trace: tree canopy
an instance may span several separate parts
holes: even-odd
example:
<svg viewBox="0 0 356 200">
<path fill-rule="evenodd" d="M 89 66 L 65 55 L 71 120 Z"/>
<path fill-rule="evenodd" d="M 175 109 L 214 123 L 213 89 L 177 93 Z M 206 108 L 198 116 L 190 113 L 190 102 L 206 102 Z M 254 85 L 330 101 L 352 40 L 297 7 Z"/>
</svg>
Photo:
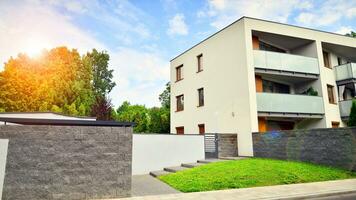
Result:
<svg viewBox="0 0 356 200">
<path fill-rule="evenodd" d="M 112 80 L 112 70 L 108 70 L 107 67 L 109 56 L 106 52 L 99 52 L 95 49 L 84 56 L 80 55 L 77 50 L 64 47 L 57 47 L 48 51 L 44 50 L 40 57 L 32 58 L 24 54 L 20 54 L 15 58 L 11 58 L 5 64 L 4 71 L 0 72 L 0 111 L 13 112 L 50 111 L 74 115 L 97 115 L 91 111 L 94 104 L 95 105 L 98 95 L 106 95 L 116 85 Z M 105 81 L 97 81 L 102 78 Z"/>
<path fill-rule="evenodd" d="M 356 32 L 352 31 L 351 32 L 346 34 L 346 36 L 355 37 L 356 37 Z"/>
</svg>

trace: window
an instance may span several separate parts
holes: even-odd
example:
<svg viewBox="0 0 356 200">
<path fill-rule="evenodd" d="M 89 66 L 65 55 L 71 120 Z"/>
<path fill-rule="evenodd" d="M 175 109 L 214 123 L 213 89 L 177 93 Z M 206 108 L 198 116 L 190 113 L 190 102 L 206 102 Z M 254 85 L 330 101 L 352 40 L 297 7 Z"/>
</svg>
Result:
<svg viewBox="0 0 356 200">
<path fill-rule="evenodd" d="M 262 84 L 263 92 L 274 93 L 280 93 L 289 94 L 290 92 L 290 86 L 288 85 L 283 84 L 266 80 L 262 80 Z"/>
<path fill-rule="evenodd" d="M 325 67 L 330 68 L 331 68 L 330 57 L 328 52 L 324 51 L 323 52 L 323 58 Z"/>
<path fill-rule="evenodd" d="M 260 50 L 271 51 L 276 52 L 285 53 L 286 51 L 277 47 L 274 46 L 261 41 L 259 41 L 259 48 Z"/>
<path fill-rule="evenodd" d="M 184 134 L 184 126 L 180 126 L 182 127 L 176 127 L 176 132 L 179 136 L 180 135 Z"/>
<path fill-rule="evenodd" d="M 201 54 L 197 56 L 197 60 L 198 70 L 197 72 L 199 72 L 203 71 L 203 54 Z"/>
<path fill-rule="evenodd" d="M 333 104 L 337 103 L 335 101 L 334 90 L 334 86 L 330 85 L 327 85 L 327 89 L 328 95 L 329 103 Z"/>
<path fill-rule="evenodd" d="M 198 88 L 198 106 L 201 107 L 199 106 L 204 106 L 204 88 L 200 88 L 199 90 Z"/>
<path fill-rule="evenodd" d="M 340 123 L 336 121 L 332 121 L 331 124 L 332 122 L 332 128 L 339 128 L 339 125 Z"/>
<path fill-rule="evenodd" d="M 338 65 L 342 65 L 342 58 L 338 57 L 337 56 Z"/>
<path fill-rule="evenodd" d="M 184 95 L 180 95 L 176 97 L 176 105 L 177 103 L 176 111 L 183 111 L 184 109 Z"/>
<path fill-rule="evenodd" d="M 176 67 L 176 81 L 179 81 L 183 79 L 182 68 L 183 70 L 183 65 L 179 65 L 181 66 Z"/>
<path fill-rule="evenodd" d="M 200 136 L 201 135 L 205 134 L 205 125 L 203 124 L 198 124 L 199 132 Z"/>
</svg>

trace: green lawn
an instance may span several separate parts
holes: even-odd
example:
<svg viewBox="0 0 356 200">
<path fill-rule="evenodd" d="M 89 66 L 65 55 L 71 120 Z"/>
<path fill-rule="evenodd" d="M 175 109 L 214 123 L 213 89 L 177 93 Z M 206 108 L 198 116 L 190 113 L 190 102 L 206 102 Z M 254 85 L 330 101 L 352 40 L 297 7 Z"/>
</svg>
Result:
<svg viewBox="0 0 356 200">
<path fill-rule="evenodd" d="M 354 173 L 340 169 L 312 164 L 299 162 L 286 161 L 267 159 L 251 158 L 237 161 L 228 161 L 213 163 L 159 177 L 159 179 L 165 182 L 175 188 L 183 192 L 192 192 L 218 190 L 232 188 L 241 188 L 276 185 L 285 184 L 302 183 L 322 181 L 353 178 L 356 178 L 356 173 Z"/>
</svg>

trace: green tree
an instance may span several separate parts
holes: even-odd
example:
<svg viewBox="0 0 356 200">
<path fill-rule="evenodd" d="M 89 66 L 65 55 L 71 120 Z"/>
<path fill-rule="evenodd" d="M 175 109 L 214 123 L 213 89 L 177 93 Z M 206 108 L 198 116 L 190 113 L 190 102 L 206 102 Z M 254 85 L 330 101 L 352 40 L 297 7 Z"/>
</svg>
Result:
<svg viewBox="0 0 356 200">
<path fill-rule="evenodd" d="M 356 37 L 356 32 L 352 31 L 351 32 L 346 34 L 346 36 L 355 37 Z"/>
<path fill-rule="evenodd" d="M 356 102 L 354 99 L 352 102 L 352 106 L 350 112 L 348 123 L 348 126 L 356 126 Z"/>
<path fill-rule="evenodd" d="M 166 85 L 166 87 L 164 91 L 159 95 L 159 101 L 161 102 L 161 106 L 163 107 L 170 108 L 170 83 L 169 81 Z"/>
<path fill-rule="evenodd" d="M 139 133 L 145 133 L 150 132 L 149 128 L 151 119 L 150 121 L 149 109 L 148 109 L 143 105 L 132 105 L 128 102 L 126 101 L 122 103 L 122 105 L 117 109 L 116 114 L 116 120 L 121 121 L 131 122 L 135 122 L 137 124 L 134 128 L 134 132 Z"/>
<path fill-rule="evenodd" d="M 84 63 L 89 66 L 91 66 L 87 68 L 91 68 L 93 72 L 93 82 L 92 84 L 95 96 L 105 96 L 115 87 L 116 83 L 112 80 L 113 78 L 113 70 L 109 70 L 109 69 L 108 65 L 110 57 L 108 53 L 104 51 L 100 52 L 93 48 L 92 52 L 88 52 L 83 58 Z"/>
<path fill-rule="evenodd" d="M 150 117 L 149 132 L 156 133 L 169 133 L 170 131 L 170 109 L 166 107 L 156 108 L 158 107 L 154 107 L 150 109 Z"/>
<path fill-rule="evenodd" d="M 65 47 L 58 47 L 44 52 L 39 58 L 31 58 L 24 54 L 20 54 L 15 58 L 11 58 L 5 64 L 4 71 L 0 72 L 0 107 L 9 112 L 48 111 L 52 110 L 61 111 L 68 114 L 75 113 L 85 115 L 89 113 L 93 97 L 93 92 L 91 84 L 92 80 L 92 70 L 89 65 L 84 65 L 81 57 L 75 49 L 70 50 Z M 79 108 L 82 104 L 81 113 L 75 112 L 73 108 Z"/>
</svg>

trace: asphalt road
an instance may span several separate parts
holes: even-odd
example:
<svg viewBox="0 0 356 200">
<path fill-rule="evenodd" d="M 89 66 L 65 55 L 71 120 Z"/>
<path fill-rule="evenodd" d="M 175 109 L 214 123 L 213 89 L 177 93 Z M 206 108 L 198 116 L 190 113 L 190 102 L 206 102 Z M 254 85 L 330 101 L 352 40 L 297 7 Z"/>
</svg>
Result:
<svg viewBox="0 0 356 200">
<path fill-rule="evenodd" d="M 316 198 L 312 198 L 312 200 L 356 200 L 356 193 L 351 193 L 349 194 L 338 195 L 332 196 L 322 197 Z"/>
</svg>

